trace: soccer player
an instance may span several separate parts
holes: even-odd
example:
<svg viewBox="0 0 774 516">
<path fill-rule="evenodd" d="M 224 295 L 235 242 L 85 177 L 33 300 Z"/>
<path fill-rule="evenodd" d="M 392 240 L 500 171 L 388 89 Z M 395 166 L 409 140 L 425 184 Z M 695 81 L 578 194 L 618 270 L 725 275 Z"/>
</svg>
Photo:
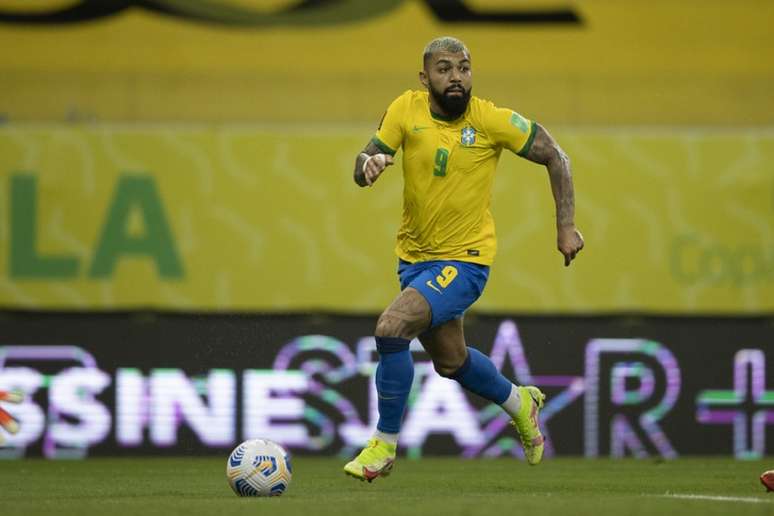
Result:
<svg viewBox="0 0 774 516">
<path fill-rule="evenodd" d="M 541 462 L 544 445 L 537 418 L 546 396 L 535 386 L 516 386 L 498 372 L 488 357 L 465 343 L 463 331 L 463 313 L 482 294 L 496 250 L 495 228 L 489 206 L 495 169 L 503 147 L 526 159 L 546 166 L 556 207 L 557 244 L 567 267 L 583 247 L 583 238 L 574 223 L 574 193 L 568 157 L 544 128 L 509 109 L 497 108 L 491 102 L 472 96 L 471 56 L 463 42 L 449 36 L 432 40 L 425 48 L 419 79 L 427 91 L 406 91 L 390 104 L 374 136 L 355 161 L 354 180 L 360 186 L 372 186 L 390 164 L 399 147 L 403 149 L 404 200 L 402 221 L 397 237 L 398 273 L 402 292 L 380 316 L 374 330 L 379 359 L 376 375 L 379 417 L 376 432 L 359 455 L 343 467 L 346 474 L 370 482 L 376 477 L 389 475 L 394 464 L 400 428 L 414 372 L 408 343 L 417 336 L 440 375 L 458 381 L 464 388 L 501 406 L 511 417 L 530 465 Z"/>
</svg>

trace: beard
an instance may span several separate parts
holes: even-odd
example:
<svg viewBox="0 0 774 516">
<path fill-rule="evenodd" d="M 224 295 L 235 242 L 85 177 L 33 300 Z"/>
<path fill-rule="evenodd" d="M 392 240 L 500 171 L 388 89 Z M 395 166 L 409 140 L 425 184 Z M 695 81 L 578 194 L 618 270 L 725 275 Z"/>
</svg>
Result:
<svg viewBox="0 0 774 516">
<path fill-rule="evenodd" d="M 436 90 L 431 84 L 429 88 L 430 93 L 437 103 L 449 117 L 455 119 L 462 115 L 466 111 L 471 95 L 472 88 L 464 91 L 464 87 L 458 87 L 462 90 L 462 95 L 448 95 L 456 87 L 448 87 L 443 93 Z"/>
</svg>

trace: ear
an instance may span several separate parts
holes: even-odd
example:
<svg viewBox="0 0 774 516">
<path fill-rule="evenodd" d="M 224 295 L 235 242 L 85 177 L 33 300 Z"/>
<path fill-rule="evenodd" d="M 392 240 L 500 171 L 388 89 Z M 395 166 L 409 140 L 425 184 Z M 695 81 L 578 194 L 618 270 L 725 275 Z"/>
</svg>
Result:
<svg viewBox="0 0 774 516">
<path fill-rule="evenodd" d="M 419 74 L 419 79 L 425 88 L 429 88 L 429 84 L 427 75 L 424 71 L 420 71 Z"/>
</svg>

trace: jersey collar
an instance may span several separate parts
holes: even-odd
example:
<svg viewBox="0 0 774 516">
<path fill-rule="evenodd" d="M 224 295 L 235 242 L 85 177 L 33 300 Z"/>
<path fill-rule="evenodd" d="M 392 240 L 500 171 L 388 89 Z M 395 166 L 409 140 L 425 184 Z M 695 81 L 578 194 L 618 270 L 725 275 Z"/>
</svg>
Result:
<svg viewBox="0 0 774 516">
<path fill-rule="evenodd" d="M 449 117 L 438 114 L 434 112 L 430 109 L 429 111 L 432 118 L 436 120 L 447 122 L 453 122 L 460 119 L 464 117 L 467 111 L 457 117 Z"/>
</svg>

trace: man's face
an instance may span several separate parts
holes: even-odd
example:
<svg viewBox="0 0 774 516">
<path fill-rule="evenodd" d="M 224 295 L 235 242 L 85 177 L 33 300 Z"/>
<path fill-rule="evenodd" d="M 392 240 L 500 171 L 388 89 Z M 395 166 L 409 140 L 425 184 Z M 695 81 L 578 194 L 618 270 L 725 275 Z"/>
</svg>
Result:
<svg viewBox="0 0 774 516">
<path fill-rule="evenodd" d="M 430 57 L 425 64 L 424 71 L 420 73 L 420 79 L 440 107 L 450 116 L 456 118 L 464 113 L 470 99 L 472 84 L 472 75 L 469 55 L 465 52 L 454 53 L 444 52 L 437 52 Z"/>
</svg>

